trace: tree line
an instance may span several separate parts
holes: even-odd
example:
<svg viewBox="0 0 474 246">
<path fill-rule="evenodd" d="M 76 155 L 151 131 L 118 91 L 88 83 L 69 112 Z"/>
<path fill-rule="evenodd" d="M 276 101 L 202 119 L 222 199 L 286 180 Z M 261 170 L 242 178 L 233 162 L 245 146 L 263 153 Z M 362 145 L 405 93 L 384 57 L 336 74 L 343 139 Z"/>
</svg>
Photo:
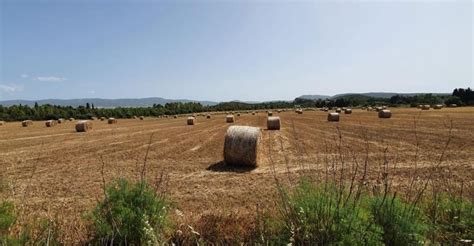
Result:
<svg viewBox="0 0 474 246">
<path fill-rule="evenodd" d="M 411 96 L 397 95 L 387 98 L 378 98 L 355 94 L 342 96 L 337 98 L 329 99 L 320 99 L 314 100 L 310 99 L 298 98 L 292 101 L 278 101 L 258 103 L 230 102 L 225 102 L 215 105 L 207 106 L 197 102 L 188 102 L 184 103 L 180 102 L 168 103 L 164 105 L 156 104 L 150 107 L 132 107 L 100 108 L 96 107 L 92 104 L 86 103 L 86 105 L 77 107 L 52 105 L 49 104 L 41 105 L 36 104 L 32 107 L 25 105 L 15 105 L 7 107 L 0 105 L 0 120 L 7 121 L 19 121 L 28 119 L 33 120 L 44 120 L 64 118 L 87 119 L 94 117 L 130 118 L 137 116 L 157 117 L 167 115 L 186 114 L 215 111 L 264 110 L 283 108 L 334 107 L 345 107 L 387 105 L 392 107 L 405 106 L 415 107 L 420 104 L 456 104 L 460 106 L 474 105 L 474 92 L 468 87 L 467 89 L 461 88 L 454 89 L 452 95 L 445 95 L 423 94 Z"/>
</svg>

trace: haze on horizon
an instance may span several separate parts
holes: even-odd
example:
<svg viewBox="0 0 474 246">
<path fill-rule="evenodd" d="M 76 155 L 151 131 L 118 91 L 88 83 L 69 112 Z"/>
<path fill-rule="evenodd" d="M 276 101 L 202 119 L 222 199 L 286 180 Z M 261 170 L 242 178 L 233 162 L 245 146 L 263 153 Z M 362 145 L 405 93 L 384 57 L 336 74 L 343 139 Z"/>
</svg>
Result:
<svg viewBox="0 0 474 246">
<path fill-rule="evenodd" d="M 350 92 L 423 92 L 450 93 L 454 87 L 473 87 L 474 56 L 473 3 L 469 1 L 437 2 L 408 1 L 374 2 L 279 1 L 275 2 L 245 1 L 124 1 L 66 1 L 0 0 L 0 100 L 23 99 L 36 100 L 50 98 L 128 98 L 161 97 L 165 98 L 222 101 L 238 100 L 249 101 L 290 100 L 305 94 L 331 95 Z"/>
</svg>

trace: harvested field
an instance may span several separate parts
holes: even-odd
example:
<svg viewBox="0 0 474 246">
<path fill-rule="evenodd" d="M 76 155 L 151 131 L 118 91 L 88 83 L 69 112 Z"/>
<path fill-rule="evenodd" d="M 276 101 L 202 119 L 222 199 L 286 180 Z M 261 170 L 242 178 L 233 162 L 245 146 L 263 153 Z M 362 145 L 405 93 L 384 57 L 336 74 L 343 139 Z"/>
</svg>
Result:
<svg viewBox="0 0 474 246">
<path fill-rule="evenodd" d="M 402 193 L 407 190 L 413 176 L 426 177 L 430 175 L 440 180 L 447 180 L 446 188 L 463 184 L 465 195 L 473 198 L 474 162 L 474 108 L 444 108 L 440 110 L 399 109 L 391 107 L 392 119 L 379 119 L 376 111 L 353 110 L 351 115 L 340 114 L 340 123 L 327 122 L 327 113 L 323 111 L 308 111 L 303 114 L 296 114 L 292 111 L 279 113 L 282 124 L 281 131 L 266 131 L 267 116 L 244 114 L 238 119 L 237 125 L 257 126 L 262 129 L 265 163 L 254 169 L 227 167 L 223 162 L 224 136 L 229 125 L 220 117 L 197 121 L 192 128 L 183 123 L 183 118 L 173 119 L 121 120 L 119 125 L 95 121 L 93 131 L 77 134 L 72 123 L 60 124 L 52 128 L 45 127 L 44 123 L 35 123 L 27 128 L 21 127 L 21 123 L 7 124 L 0 128 L 0 180 L 9 188 L 2 190 L 3 195 L 12 198 L 18 205 L 24 201 L 26 212 L 31 216 L 36 215 L 58 217 L 65 234 L 65 240 L 72 243 L 83 239 L 84 234 L 83 214 L 93 208 L 97 201 L 103 197 L 102 169 L 106 183 L 118 177 L 135 179 L 139 177 L 145 155 L 149 149 L 146 177 L 152 183 L 163 173 L 167 176 L 167 194 L 185 216 L 181 219 L 192 224 L 199 216 L 220 211 L 231 211 L 241 213 L 254 213 L 257 204 L 264 208 L 272 207 L 275 194 L 274 175 L 284 181 L 293 180 L 302 173 L 310 174 L 317 179 L 324 179 L 329 165 L 341 156 L 349 163 L 355 160 L 362 161 L 367 154 L 369 159 L 368 174 L 373 186 L 379 175 L 384 159 L 388 160 L 394 187 Z M 438 162 L 449 138 L 450 140 L 442 162 Z M 342 144 L 339 143 L 338 129 L 342 136 Z"/>
</svg>

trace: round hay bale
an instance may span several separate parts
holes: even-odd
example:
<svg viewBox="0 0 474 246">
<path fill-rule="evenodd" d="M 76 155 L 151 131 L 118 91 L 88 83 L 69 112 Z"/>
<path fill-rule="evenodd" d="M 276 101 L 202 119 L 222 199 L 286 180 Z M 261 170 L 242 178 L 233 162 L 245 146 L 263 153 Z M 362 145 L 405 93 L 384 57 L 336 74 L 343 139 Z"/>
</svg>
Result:
<svg viewBox="0 0 474 246">
<path fill-rule="evenodd" d="M 421 105 L 419 105 L 416 107 L 420 109 L 424 106 L 420 104 Z"/>
<path fill-rule="evenodd" d="M 378 112 L 378 117 L 381 118 L 391 118 L 392 114 L 390 110 L 382 110 Z"/>
<path fill-rule="evenodd" d="M 144 120 L 145 117 L 144 116 L 140 116 L 139 118 L 140 120 Z"/>
<path fill-rule="evenodd" d="M 74 119 L 76 118 L 70 118 L 67 120 L 72 121 L 76 120 Z"/>
<path fill-rule="evenodd" d="M 280 130 L 281 124 L 280 117 L 276 116 L 272 116 L 267 118 L 267 129 L 270 130 Z"/>
<path fill-rule="evenodd" d="M 138 117 L 134 115 L 134 116 L 131 117 L 134 119 L 138 119 Z"/>
<path fill-rule="evenodd" d="M 239 113 L 237 113 L 237 117 L 240 117 L 242 115 Z"/>
<path fill-rule="evenodd" d="M 345 114 L 352 114 L 352 109 L 348 108 L 347 107 L 344 111 Z"/>
<path fill-rule="evenodd" d="M 0 121 L 0 126 L 6 125 L 5 121 Z"/>
<path fill-rule="evenodd" d="M 113 118 L 109 118 L 108 120 L 108 124 L 117 124 L 117 119 Z"/>
<path fill-rule="evenodd" d="M 31 120 L 26 120 L 22 121 L 22 127 L 27 127 L 31 125 L 33 125 L 33 121 Z"/>
<path fill-rule="evenodd" d="M 421 109 L 424 110 L 429 110 L 431 106 L 429 105 L 423 105 Z"/>
<path fill-rule="evenodd" d="M 432 108 L 437 109 L 442 109 L 443 107 L 443 105 L 439 104 L 436 105 Z"/>
<path fill-rule="evenodd" d="M 100 121 L 105 121 L 106 117 L 100 117 Z"/>
<path fill-rule="evenodd" d="M 260 129 L 256 127 L 244 126 L 230 126 L 227 130 L 225 137 L 224 150 L 224 160 L 227 165 L 242 166 L 248 166 L 255 167 L 259 165 L 260 161 L 259 151 L 261 138 L 261 134 Z"/>
<path fill-rule="evenodd" d="M 75 128 L 77 133 L 78 132 L 86 132 L 92 129 L 92 122 L 87 120 L 77 121 Z"/>
<path fill-rule="evenodd" d="M 48 120 L 45 122 L 45 126 L 47 127 L 51 127 L 55 126 L 57 122 L 54 120 Z"/>
<path fill-rule="evenodd" d="M 457 107 L 457 104 L 450 104 L 447 106 L 452 107 Z"/>
<path fill-rule="evenodd" d="M 195 120 L 197 120 L 193 117 L 191 116 L 187 118 L 187 125 L 194 125 L 195 124 Z"/>
<path fill-rule="evenodd" d="M 226 116 L 226 123 L 234 123 L 235 120 L 233 115 L 230 114 Z"/>
<path fill-rule="evenodd" d="M 375 108 L 376 112 L 379 112 L 384 109 L 381 107 L 377 107 Z"/>
<path fill-rule="evenodd" d="M 387 109 L 387 106 L 382 106 L 382 109 Z"/>
<path fill-rule="evenodd" d="M 174 115 L 173 118 L 176 119 L 179 117 L 176 115 Z"/>
<path fill-rule="evenodd" d="M 341 113 L 342 109 L 341 111 L 341 108 L 338 108 L 334 111 L 337 113 Z"/>
<path fill-rule="evenodd" d="M 339 113 L 335 112 L 337 113 L 332 112 L 334 113 L 328 113 L 327 121 L 332 122 L 338 122 L 340 117 L 339 118 Z"/>
<path fill-rule="evenodd" d="M 91 120 L 97 120 L 99 118 L 95 117 L 91 117 Z"/>
<path fill-rule="evenodd" d="M 272 116 L 273 115 L 272 111 L 268 111 L 267 115 L 268 113 L 268 116 Z"/>
<path fill-rule="evenodd" d="M 328 108 L 324 108 L 323 110 L 324 112 L 328 112 L 330 110 Z"/>
<path fill-rule="evenodd" d="M 211 119 L 211 115 L 209 114 L 207 114 L 206 117 L 207 119 Z"/>
<path fill-rule="evenodd" d="M 61 124 L 65 122 L 65 119 L 61 118 L 57 120 L 57 123 Z"/>
</svg>

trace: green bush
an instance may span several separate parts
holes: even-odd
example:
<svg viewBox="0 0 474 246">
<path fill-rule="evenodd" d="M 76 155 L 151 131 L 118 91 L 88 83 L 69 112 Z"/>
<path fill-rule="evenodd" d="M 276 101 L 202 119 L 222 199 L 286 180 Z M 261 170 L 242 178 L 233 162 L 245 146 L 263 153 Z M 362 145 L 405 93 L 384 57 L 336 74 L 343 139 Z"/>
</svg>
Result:
<svg viewBox="0 0 474 246">
<path fill-rule="evenodd" d="M 342 194 L 336 187 L 332 186 L 323 187 L 314 185 L 304 180 L 291 195 L 287 195 L 286 192 L 282 191 L 282 200 L 280 204 L 281 219 L 272 223 L 270 227 L 273 232 L 271 237 L 269 235 L 271 243 L 293 243 L 299 245 L 333 245 L 382 245 L 382 231 L 378 226 L 372 223 L 372 218 L 369 210 L 365 209 L 359 202 L 351 199 L 346 203 L 344 199 L 340 199 Z"/>
<path fill-rule="evenodd" d="M 104 200 L 97 205 L 92 214 L 94 242 L 102 244 L 132 245 L 155 244 L 163 240 L 162 236 L 167 224 L 168 205 L 165 199 L 158 196 L 153 188 L 144 182 L 131 183 L 123 179 L 119 179 L 106 188 L 106 196 Z"/>
<path fill-rule="evenodd" d="M 383 241 L 385 245 L 395 245 L 399 246 L 406 245 L 424 245 L 425 234 L 427 227 L 423 220 L 423 215 L 421 210 L 415 206 L 405 203 L 395 196 L 387 195 L 386 197 L 378 196 L 372 198 L 371 208 L 375 223 L 383 229 Z"/>
<path fill-rule="evenodd" d="M 474 206 L 473 202 L 468 200 L 446 194 L 439 194 L 434 197 L 426 200 L 424 204 L 426 213 L 431 223 L 430 237 L 432 241 L 443 243 L 450 243 L 459 242 L 462 240 L 474 240 Z"/>
</svg>

